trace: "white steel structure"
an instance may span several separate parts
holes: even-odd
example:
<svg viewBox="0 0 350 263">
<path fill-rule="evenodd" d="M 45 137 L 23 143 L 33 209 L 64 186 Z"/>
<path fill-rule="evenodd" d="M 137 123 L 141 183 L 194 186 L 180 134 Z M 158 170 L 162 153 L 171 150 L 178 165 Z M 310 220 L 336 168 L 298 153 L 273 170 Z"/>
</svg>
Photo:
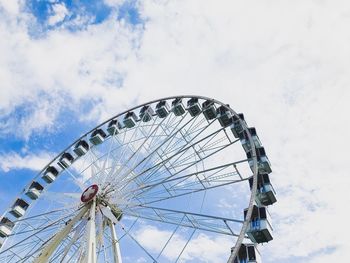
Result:
<svg viewBox="0 0 350 263">
<path fill-rule="evenodd" d="M 238 255 L 242 243 L 261 243 L 270 241 L 272 228 L 264 229 L 263 221 L 269 223 L 266 206 L 276 202 L 275 195 L 268 176 L 271 171 L 270 163 L 254 129 L 249 129 L 243 115 L 235 112 L 227 105 L 213 99 L 199 96 L 176 96 L 153 101 L 135 107 L 113 117 L 82 136 L 53 159 L 25 188 L 15 199 L 0 219 L 0 262 L 79 262 L 94 263 L 101 262 L 118 263 L 135 262 L 139 257 L 148 262 L 191 262 L 192 241 L 199 242 L 203 238 L 214 239 L 221 235 L 227 237 L 231 242 L 227 255 L 227 262 L 249 262 Z M 161 239 L 153 233 L 162 233 Z"/>
</svg>

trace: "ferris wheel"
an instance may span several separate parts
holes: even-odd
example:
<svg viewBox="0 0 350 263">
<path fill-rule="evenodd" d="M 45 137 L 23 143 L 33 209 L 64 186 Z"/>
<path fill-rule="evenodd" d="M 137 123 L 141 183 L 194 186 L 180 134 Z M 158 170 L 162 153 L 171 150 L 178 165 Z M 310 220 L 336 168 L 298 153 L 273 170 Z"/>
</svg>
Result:
<svg viewBox="0 0 350 263">
<path fill-rule="evenodd" d="M 127 110 L 104 122 L 82 136 L 59 154 L 28 183 L 0 219 L 0 262 L 85 262 L 89 263 L 106 262 L 112 263 L 143 262 L 199 262 L 198 253 L 204 253 L 200 259 L 210 263 L 211 248 L 200 249 L 206 241 L 213 240 L 220 245 L 229 244 L 226 262 L 261 262 L 256 245 L 272 240 L 272 228 L 267 207 L 277 201 L 270 181 L 271 165 L 255 129 L 248 127 L 243 114 L 238 114 L 227 105 L 214 99 L 198 96 L 175 96 L 152 101 Z"/>
</svg>

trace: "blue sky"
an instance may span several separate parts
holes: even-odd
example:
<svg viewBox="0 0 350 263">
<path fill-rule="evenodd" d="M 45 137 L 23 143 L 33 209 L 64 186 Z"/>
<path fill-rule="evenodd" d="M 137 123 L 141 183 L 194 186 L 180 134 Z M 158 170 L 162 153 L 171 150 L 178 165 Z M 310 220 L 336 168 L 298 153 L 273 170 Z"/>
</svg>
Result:
<svg viewBox="0 0 350 263">
<path fill-rule="evenodd" d="M 82 0 L 74 1 L 43 1 L 33 0 L 31 1 L 27 1 L 25 11 L 34 15 L 38 23 L 46 29 L 53 29 L 57 26 L 61 25 L 75 19 L 79 15 L 89 16 L 92 18 L 89 24 L 96 24 L 101 23 L 111 16 L 118 20 L 123 19 L 127 20 L 131 24 L 135 25 L 136 24 L 143 23 L 139 15 L 137 7 L 137 1 L 126 1 L 119 5 L 115 13 L 115 7 L 108 5 L 102 0 L 98 1 L 88 0 L 80 1 Z M 55 5 L 64 5 L 69 13 L 65 18 L 56 25 L 47 27 L 47 20 L 53 13 Z M 79 28 L 71 27 L 70 30 L 76 30 Z"/>
<path fill-rule="evenodd" d="M 350 77 L 349 22 L 350 4 L 346 1 L 276 1 L 202 1 L 196 0 L 166 1 L 152 0 L 136 1 L 110 0 L 34 1 L 0 0 L 0 96 L 0 212 L 4 209 L 29 180 L 56 154 L 82 134 L 104 120 L 131 106 L 161 97 L 179 94 L 198 94 L 216 98 L 231 105 L 233 109 L 244 113 L 252 126 L 256 126 L 272 161 L 274 173 L 273 180 L 280 201 L 272 209 L 275 231 L 275 240 L 261 249 L 265 262 L 296 262 L 319 263 L 342 260 L 349 257 L 348 231 L 339 224 L 339 219 L 348 217 L 346 192 L 350 182 L 345 172 L 348 163 L 346 138 L 350 130 L 347 119 Z"/>
<path fill-rule="evenodd" d="M 82 30 L 88 26 L 102 23 L 107 19 L 111 19 L 117 21 L 123 20 L 131 26 L 136 26 L 143 23 L 139 16 L 135 1 L 126 1 L 117 7 L 107 5 L 102 1 L 48 1 L 35 0 L 31 1 L 27 1 L 25 5 L 21 5 L 20 10 L 21 13 L 31 17 L 31 24 L 27 29 L 30 38 L 37 39 L 44 38 L 51 31 L 57 30 L 80 16 L 88 17 L 89 21 L 82 24 L 69 25 L 66 29 L 73 33 Z M 31 133 L 26 139 L 19 133 L 8 132 L 2 133 L 0 140 L 0 154 L 5 155 L 12 154 L 20 158 L 25 156 L 30 152 L 41 157 L 45 156 L 42 162 L 39 161 L 39 165 L 44 165 L 52 157 L 60 152 L 80 135 L 93 127 L 94 122 L 79 122 L 79 118 L 76 116 L 77 112 L 73 113 L 68 109 L 61 108 L 54 124 L 50 127 L 45 127 L 39 132 Z M 0 172 L 1 182 L 4 186 L 0 196 L 1 203 L 0 207 L 1 211 L 5 210 L 7 205 L 14 197 L 14 193 L 20 192 L 25 185 L 35 176 L 40 166 L 35 169 L 23 167 L 13 169 L 4 167 Z M 33 114 L 34 109 L 39 104 L 25 101 L 15 106 L 10 113 L 5 115 L 1 120 L 1 126 L 5 128 L 3 131 L 9 128 L 9 125 L 16 125 L 23 122 Z M 61 20 L 53 24 L 48 23 L 49 18 L 55 14 L 55 6 L 62 6 L 66 9 L 67 13 Z M 94 107 L 94 99 L 80 103 L 78 112 L 85 112 Z M 38 94 L 39 100 L 48 101 L 56 100 L 49 95 L 49 93 L 44 90 Z M 66 103 L 73 103 L 67 96 Z"/>
</svg>

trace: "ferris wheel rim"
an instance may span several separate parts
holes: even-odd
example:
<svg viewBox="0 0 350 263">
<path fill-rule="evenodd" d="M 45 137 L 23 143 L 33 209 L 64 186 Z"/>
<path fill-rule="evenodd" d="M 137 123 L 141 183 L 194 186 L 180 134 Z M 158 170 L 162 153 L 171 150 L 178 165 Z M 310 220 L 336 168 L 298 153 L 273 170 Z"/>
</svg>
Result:
<svg viewBox="0 0 350 263">
<path fill-rule="evenodd" d="M 42 174 L 45 170 L 62 156 L 66 152 L 79 142 L 97 129 L 101 127 L 111 121 L 119 117 L 124 115 L 129 112 L 142 107 L 148 105 L 165 100 L 178 99 L 188 99 L 195 98 L 203 100 L 208 100 L 221 106 L 223 106 L 233 114 L 238 117 L 238 115 L 230 106 L 218 100 L 211 98 L 203 96 L 195 95 L 178 95 L 176 96 L 170 96 L 157 99 L 146 102 L 133 107 L 121 112 L 106 120 L 101 123 L 82 135 L 58 154 L 41 170 L 37 174 L 28 184 L 18 196 L 24 193 L 31 183 Z M 236 243 L 234 252 L 230 256 L 228 260 L 229 263 L 233 262 L 235 256 L 238 252 L 239 247 L 242 243 L 246 233 L 252 212 L 254 203 L 255 196 L 257 192 L 257 176 L 258 172 L 256 150 L 255 152 L 255 147 L 252 147 L 253 173 L 253 182 L 252 187 L 250 192 L 249 207 L 248 205 L 247 215 L 244 220 L 241 230 Z M 254 145 L 252 137 L 247 127 L 243 124 L 243 128 L 247 133 L 250 145 Z M 6 210 L 3 216 L 8 212 Z"/>
</svg>

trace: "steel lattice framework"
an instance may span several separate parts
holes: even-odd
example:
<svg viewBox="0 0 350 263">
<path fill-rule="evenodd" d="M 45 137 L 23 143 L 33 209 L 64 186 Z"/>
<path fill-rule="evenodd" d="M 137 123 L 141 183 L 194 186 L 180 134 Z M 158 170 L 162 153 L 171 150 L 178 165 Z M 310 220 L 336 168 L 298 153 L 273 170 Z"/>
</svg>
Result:
<svg viewBox="0 0 350 263">
<path fill-rule="evenodd" d="M 255 207 L 265 207 L 258 197 L 262 194 L 260 174 L 264 171 L 270 173 L 264 160 L 268 158 L 257 149 L 261 146 L 254 129 L 248 128 L 243 116 L 232 110 L 228 105 L 213 99 L 201 96 L 174 96 L 151 101 L 127 110 L 102 123 L 76 140 L 60 153 L 31 180 L 3 215 L 0 224 L 0 262 L 110 262 L 121 263 L 126 250 L 137 251 L 151 262 L 176 262 L 186 260 L 185 253 L 194 238 L 203 233 L 211 238 L 222 235 L 231 239 L 233 250 L 227 254 L 228 262 L 236 262 L 243 242 L 262 243 L 250 231 L 252 219 L 256 220 Z M 155 247 L 147 244 L 141 237 L 144 229 L 161 229 L 168 235 Z M 227 198 L 234 210 L 220 208 L 220 203 Z M 181 246 L 176 246 L 175 256 L 169 256 L 175 241 L 182 237 Z"/>
</svg>

